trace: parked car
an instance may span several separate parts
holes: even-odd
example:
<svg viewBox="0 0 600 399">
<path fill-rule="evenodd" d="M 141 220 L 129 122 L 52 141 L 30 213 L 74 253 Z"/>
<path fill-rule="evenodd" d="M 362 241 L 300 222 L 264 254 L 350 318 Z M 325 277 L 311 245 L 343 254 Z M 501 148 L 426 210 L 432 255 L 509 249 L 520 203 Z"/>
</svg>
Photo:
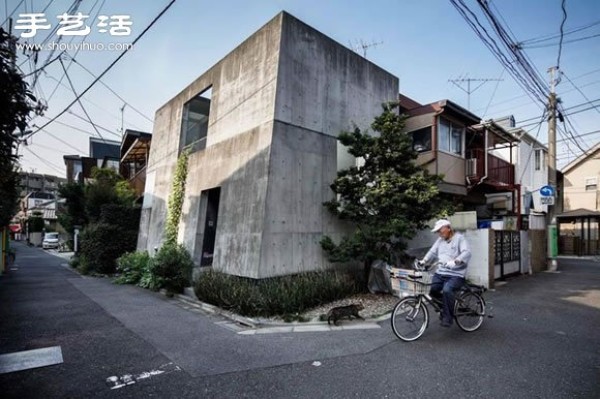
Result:
<svg viewBox="0 0 600 399">
<path fill-rule="evenodd" d="M 59 246 L 59 233 L 53 232 L 49 232 L 51 233 L 46 233 L 42 242 L 42 245 L 43 249 L 50 249 L 52 248 L 57 249 Z"/>
</svg>

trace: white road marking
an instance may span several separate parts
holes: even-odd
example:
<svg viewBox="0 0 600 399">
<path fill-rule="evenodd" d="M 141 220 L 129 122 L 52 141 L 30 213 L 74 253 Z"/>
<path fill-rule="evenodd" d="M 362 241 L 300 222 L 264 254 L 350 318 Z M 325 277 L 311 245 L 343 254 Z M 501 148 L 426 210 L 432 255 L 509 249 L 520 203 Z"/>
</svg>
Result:
<svg viewBox="0 0 600 399">
<path fill-rule="evenodd" d="M 35 368 L 48 366 L 63 363 L 62 351 L 60 346 L 51 347 L 38 349 L 18 352 L 0 355 L 0 374 L 8 373 L 16 371 L 20 371 Z"/>
<path fill-rule="evenodd" d="M 139 381 L 147 379 L 157 375 L 166 374 L 177 371 L 181 371 L 180 367 L 175 365 L 171 362 L 161 366 L 156 370 L 141 373 L 136 375 L 130 374 L 126 374 L 120 377 L 116 376 L 107 377 L 106 382 L 110 389 L 119 389 L 126 386 L 134 384 Z"/>
</svg>

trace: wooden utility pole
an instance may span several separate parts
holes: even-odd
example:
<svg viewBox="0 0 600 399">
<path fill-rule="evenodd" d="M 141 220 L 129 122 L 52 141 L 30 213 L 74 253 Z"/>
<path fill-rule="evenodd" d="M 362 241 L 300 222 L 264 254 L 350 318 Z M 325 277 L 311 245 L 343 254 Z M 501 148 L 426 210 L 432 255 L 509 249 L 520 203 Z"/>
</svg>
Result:
<svg viewBox="0 0 600 399">
<path fill-rule="evenodd" d="M 549 111 L 548 125 L 548 183 L 554 190 L 554 204 L 548 206 L 547 220 L 548 224 L 548 271 L 557 271 L 557 262 L 556 258 L 558 254 L 558 236 L 556 217 L 555 211 L 557 198 L 556 148 L 556 121 L 557 99 L 555 91 L 556 84 L 558 83 L 558 67 L 552 67 L 547 70 L 550 74 L 550 93 L 548 99 L 548 113 Z"/>
</svg>

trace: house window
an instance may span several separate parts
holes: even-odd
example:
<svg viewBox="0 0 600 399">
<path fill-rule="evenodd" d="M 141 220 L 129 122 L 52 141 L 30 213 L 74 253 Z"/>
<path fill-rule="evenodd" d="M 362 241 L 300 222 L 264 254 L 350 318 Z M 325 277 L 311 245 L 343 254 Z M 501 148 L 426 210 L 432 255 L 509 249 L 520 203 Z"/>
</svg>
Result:
<svg viewBox="0 0 600 399">
<path fill-rule="evenodd" d="M 432 147 L 431 142 L 431 133 L 432 129 L 431 126 L 424 128 L 408 133 L 412 135 L 413 145 L 413 149 L 418 152 L 431 151 Z"/>
<path fill-rule="evenodd" d="M 591 177 L 593 178 L 586 178 L 585 181 L 585 190 L 588 191 L 596 191 L 597 189 L 597 178 L 595 177 Z"/>
<path fill-rule="evenodd" d="M 545 170 L 547 166 L 547 153 L 542 149 L 538 149 L 534 150 L 534 163 L 535 169 L 536 171 L 541 170 Z"/>
<path fill-rule="evenodd" d="M 206 144 L 210 106 L 211 102 L 212 87 L 210 87 L 186 103 L 183 108 L 182 123 L 180 141 L 180 151 L 188 147 L 192 153 L 206 148 Z"/>
<path fill-rule="evenodd" d="M 448 152 L 453 154 L 462 155 L 463 140 L 465 129 L 464 127 L 450 122 L 442 118 L 440 118 L 438 133 L 438 149 L 442 151 Z"/>
</svg>

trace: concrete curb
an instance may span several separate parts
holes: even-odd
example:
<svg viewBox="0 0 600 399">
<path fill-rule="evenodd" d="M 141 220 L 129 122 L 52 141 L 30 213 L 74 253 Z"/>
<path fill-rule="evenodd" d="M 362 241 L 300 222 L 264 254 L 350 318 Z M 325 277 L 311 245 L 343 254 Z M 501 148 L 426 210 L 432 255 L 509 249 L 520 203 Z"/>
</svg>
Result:
<svg viewBox="0 0 600 399">
<path fill-rule="evenodd" d="M 390 318 L 391 313 L 371 319 L 366 319 L 365 321 L 337 326 L 330 325 L 325 321 L 294 322 L 288 323 L 262 318 L 251 318 L 239 315 L 210 304 L 202 302 L 186 294 L 175 294 L 173 298 L 189 306 L 191 306 L 210 314 L 221 316 L 233 322 L 248 328 L 244 330 L 238 331 L 238 334 L 245 335 L 263 334 L 268 333 L 301 332 L 344 331 L 362 329 L 377 329 L 382 327 L 377 324 Z M 166 289 L 159 291 L 166 296 Z M 188 293 L 192 290 L 187 290 Z"/>
</svg>

